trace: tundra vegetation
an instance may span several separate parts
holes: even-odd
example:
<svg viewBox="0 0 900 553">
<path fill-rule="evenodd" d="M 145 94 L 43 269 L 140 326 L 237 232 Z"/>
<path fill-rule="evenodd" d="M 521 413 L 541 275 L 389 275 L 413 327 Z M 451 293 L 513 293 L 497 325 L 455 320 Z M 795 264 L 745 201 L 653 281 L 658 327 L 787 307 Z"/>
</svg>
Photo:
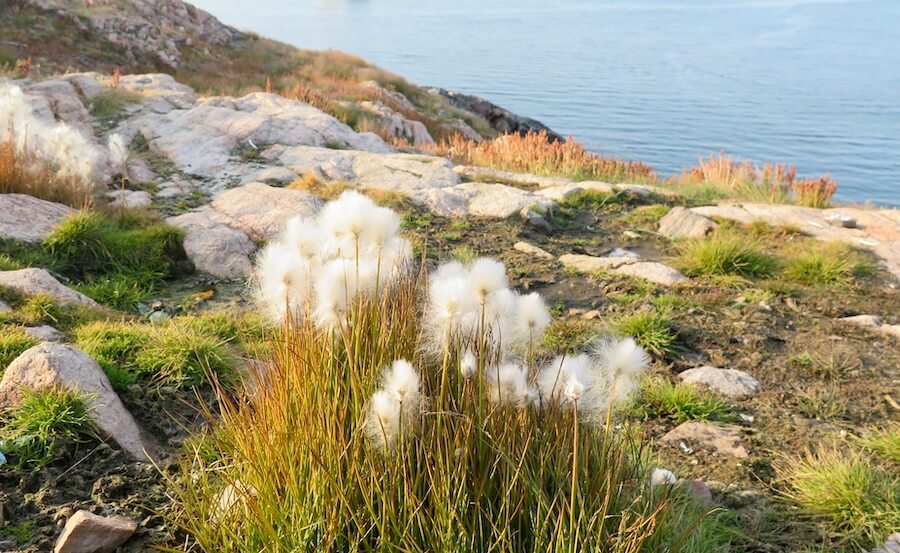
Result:
<svg viewBox="0 0 900 553">
<path fill-rule="evenodd" d="M 25 193 L 77 208 L 37 244 L 0 240 L 0 271 L 40 266 L 101 304 L 93 308 L 0 286 L 0 372 L 38 342 L 33 327 L 49 325 L 98 362 L 126 406 L 158 440 L 165 455 L 154 467 L 128 460 L 100 434 L 88 414 L 92 398 L 61 389 L 25 391 L 23 401 L 0 412 L 0 497 L 10 521 L 0 528 L 0 542 L 33 551 L 50 549 L 61 511 L 90 504 L 144 521 L 128 551 L 156 546 L 168 551 L 426 550 L 483 551 L 867 551 L 898 528 L 898 412 L 892 392 L 900 360 L 894 337 L 840 324 L 839 318 L 868 312 L 895 318 L 898 293 L 871 255 L 848 244 L 822 244 L 794 228 L 723 222 L 705 238 L 670 240 L 657 233 L 657 223 L 672 208 L 726 197 L 824 207 L 836 188 L 828 177 L 804 182 L 789 167 L 769 165 L 760 168 L 719 155 L 667 180 L 644 164 L 593 155 L 573 140 L 551 143 L 541 134 L 494 136 L 483 120 L 466 121 L 491 141 L 467 141 L 449 130 L 445 101 L 349 55 L 298 51 L 254 36 L 228 51 L 188 55 L 179 77 L 206 93 L 236 93 L 269 89 L 322 108 L 359 130 L 379 130 L 369 115 L 342 101 L 380 101 L 424 124 L 439 143 L 430 150 L 462 163 L 568 178 L 658 185 L 683 194 L 580 191 L 542 212 L 546 228 L 511 219 L 447 218 L 427 211 L 394 191 L 354 191 L 355 184 L 309 174 L 286 186 L 330 201 L 317 216 L 291 220 L 279 238 L 260 245 L 251 286 L 198 274 L 185 257 L 182 232 L 163 223 L 164 205 L 132 210 L 109 206 L 95 176 L 98 160 L 80 157 L 77 133 L 67 126 L 0 125 L 0 193 Z M 617 272 L 564 269 L 556 259 L 566 253 L 601 256 L 620 246 L 681 269 L 691 280 L 668 287 Z M 761 382 L 759 395 L 737 398 L 680 381 L 679 373 L 703 363 L 749 371 Z M 667 445 L 662 437 L 686 421 L 738 432 L 749 458 L 710 453 L 690 437 Z M 97 128 L 106 130 L 137 99 L 113 87 L 91 105 Z M 162 176 L 177 172 L 139 135 L 127 147 L 110 138 L 109 160 L 138 155 Z M 16 33 L 73 32 L 64 20 L 51 30 L 25 8 L 0 15 L 17 20 Z M 6 123 L 23 118 L 11 89 L 0 109 Z M 94 39 L 78 42 L 79 55 L 100 58 L 108 45 Z M 551 254 L 538 259 L 511 247 L 522 239 Z M 394 92 L 401 92 L 417 109 L 405 112 Z"/>
</svg>

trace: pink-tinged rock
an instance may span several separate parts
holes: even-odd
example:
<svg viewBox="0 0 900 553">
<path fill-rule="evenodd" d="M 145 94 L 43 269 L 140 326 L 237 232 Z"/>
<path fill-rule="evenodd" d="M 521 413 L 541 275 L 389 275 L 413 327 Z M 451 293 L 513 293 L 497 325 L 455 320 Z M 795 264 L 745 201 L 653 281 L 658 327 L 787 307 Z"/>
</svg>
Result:
<svg viewBox="0 0 900 553">
<path fill-rule="evenodd" d="M 713 502 L 712 492 L 707 484 L 701 480 L 695 479 L 690 482 L 687 486 L 687 490 L 689 494 L 702 503 L 707 506 L 711 506 Z"/>
<path fill-rule="evenodd" d="M 210 218 L 238 230 L 255 239 L 273 239 L 283 232 L 289 219 L 296 216 L 313 216 L 323 203 L 315 196 L 305 191 L 271 187 L 261 183 L 251 183 L 246 185 L 226 191 L 215 198 L 210 207 L 216 213 L 210 213 Z"/>
<path fill-rule="evenodd" d="M 716 454 L 731 456 L 737 458 L 747 458 L 749 454 L 742 444 L 741 432 L 737 427 L 716 425 L 702 422 L 684 422 L 666 434 L 660 439 L 660 443 L 678 446 L 683 442 L 691 449 L 704 449 Z"/>
<path fill-rule="evenodd" d="M 41 293 L 50 295 L 63 303 L 76 304 L 93 307 L 100 307 L 95 301 L 79 292 L 67 287 L 54 278 L 46 269 L 28 268 L 14 271 L 0 271 L 0 285 L 16 290 L 23 294 L 32 295 Z"/>
<path fill-rule="evenodd" d="M 110 437 L 130 456 L 137 459 L 146 459 L 145 446 L 140 429 L 113 389 L 104 371 L 93 359 L 83 352 L 70 346 L 57 343 L 45 342 L 25 351 L 7 367 L 0 382 L 0 409 L 14 404 L 20 400 L 22 389 L 40 390 L 55 387 L 60 387 L 78 392 L 87 396 L 91 417 L 102 432 Z"/>
<path fill-rule="evenodd" d="M 54 548 L 54 553 L 112 553 L 132 536 L 138 528 L 138 522 L 122 517 L 105 517 L 93 514 L 84 510 L 80 510 L 70 517 Z"/>
<path fill-rule="evenodd" d="M 42 241 L 50 234 L 51 230 L 65 218 L 74 213 L 74 210 L 64 205 L 43 200 L 23 194 L 0 194 L 0 238 L 10 239 L 33 243 Z"/>
</svg>

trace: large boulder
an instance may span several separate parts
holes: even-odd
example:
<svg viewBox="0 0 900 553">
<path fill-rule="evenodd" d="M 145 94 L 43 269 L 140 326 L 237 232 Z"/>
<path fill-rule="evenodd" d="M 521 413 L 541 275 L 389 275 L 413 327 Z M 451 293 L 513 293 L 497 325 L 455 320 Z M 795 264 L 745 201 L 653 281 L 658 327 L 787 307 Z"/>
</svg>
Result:
<svg viewBox="0 0 900 553">
<path fill-rule="evenodd" d="M 548 209 L 555 203 L 533 192 L 502 184 L 469 182 L 446 188 L 426 190 L 413 195 L 413 200 L 442 215 L 459 217 L 470 216 L 494 218 L 507 218 L 533 206 L 542 209 Z"/>
<path fill-rule="evenodd" d="M 58 539 L 54 549 L 54 553 L 112 553 L 132 536 L 138 528 L 138 522 L 122 517 L 105 517 L 93 514 L 85 510 L 79 510 L 69 518 L 62 533 Z"/>
<path fill-rule="evenodd" d="M 185 234 L 183 245 L 185 252 L 197 269 L 217 277 L 230 279 L 249 276 L 252 266 L 249 256 L 257 249 L 245 233 L 213 219 L 210 215 L 211 210 L 207 209 L 181 215 L 167 219 L 167 223 L 183 230 Z"/>
<path fill-rule="evenodd" d="M 715 222 L 684 207 L 680 206 L 675 206 L 659 222 L 659 230 L 661 234 L 670 238 L 702 238 L 714 230 L 717 226 Z"/>
<path fill-rule="evenodd" d="M 21 399 L 21 389 L 39 390 L 54 387 L 61 387 L 85 394 L 88 399 L 91 416 L 100 430 L 114 440 L 126 453 L 137 459 L 145 458 L 145 445 L 138 426 L 115 392 L 102 368 L 87 354 L 70 346 L 56 343 L 46 342 L 26 350 L 7 367 L 0 382 L 0 408 L 15 404 Z"/>
<path fill-rule="evenodd" d="M 22 194 L 0 194 L 0 238 L 36 243 L 45 239 L 56 225 L 69 215 L 73 214 L 74 210 L 64 205 L 43 200 Z"/>
<path fill-rule="evenodd" d="M 379 101 L 364 101 L 359 103 L 360 107 L 377 116 L 382 129 L 392 137 L 407 140 L 414 146 L 435 144 L 434 140 L 423 123 L 416 120 L 411 120 L 394 111 Z"/>
<path fill-rule="evenodd" d="M 62 284 L 45 269 L 35 268 L 28 268 L 14 271 L 0 271 L 0 285 L 10 288 L 27 295 L 41 294 L 47 294 L 66 304 L 77 304 L 92 307 L 100 307 L 94 300 Z"/>
<path fill-rule="evenodd" d="M 209 215 L 215 221 L 226 224 L 243 232 L 251 238 L 268 240 L 276 237 L 283 231 L 288 220 L 295 216 L 307 217 L 315 214 L 321 206 L 321 199 L 305 191 L 272 187 L 261 183 L 251 183 L 227 191 L 216 197 L 210 205 L 211 211 Z"/>
</svg>

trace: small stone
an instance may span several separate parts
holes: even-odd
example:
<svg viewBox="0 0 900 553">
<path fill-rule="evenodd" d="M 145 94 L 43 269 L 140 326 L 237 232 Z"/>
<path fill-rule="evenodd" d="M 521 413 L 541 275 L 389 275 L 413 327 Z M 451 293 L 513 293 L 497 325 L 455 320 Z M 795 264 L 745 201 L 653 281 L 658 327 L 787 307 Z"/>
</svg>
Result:
<svg viewBox="0 0 900 553">
<path fill-rule="evenodd" d="M 839 213 L 835 213 L 825 217 L 824 220 L 833 225 L 842 227 L 847 228 L 857 228 L 857 222 L 855 218 Z"/>
<path fill-rule="evenodd" d="M 755 417 L 752 415 L 745 413 L 741 413 L 740 412 L 739 417 L 743 422 L 749 423 L 753 423 L 755 421 Z"/>
<path fill-rule="evenodd" d="M 171 316 L 167 312 L 163 311 L 153 311 L 148 317 L 149 322 L 153 324 L 161 324 L 171 319 Z"/>
<path fill-rule="evenodd" d="M 28 327 L 23 328 L 23 331 L 30 336 L 38 340 L 50 342 L 59 342 L 65 340 L 65 334 L 53 327 L 48 325 L 40 325 L 42 326 Z"/>
<path fill-rule="evenodd" d="M 683 423 L 660 438 L 660 444 L 678 444 L 685 443 L 688 449 L 701 448 L 716 454 L 731 456 L 737 458 L 747 458 L 749 454 L 741 443 L 740 429 L 729 426 L 719 426 L 708 423 L 691 421 Z"/>
<path fill-rule="evenodd" d="M 107 197 L 111 200 L 109 205 L 113 207 L 118 207 L 127 209 L 131 209 L 148 206 L 153 203 L 152 196 L 147 191 L 120 190 L 108 193 Z"/>
<path fill-rule="evenodd" d="M 627 230 L 622 233 L 625 238 L 634 239 L 640 239 L 642 235 L 638 233 L 633 231 Z"/>
<path fill-rule="evenodd" d="M 641 278 L 648 281 L 665 286 L 671 286 L 688 281 L 688 278 L 680 272 L 673 268 L 658 262 L 638 262 L 617 267 L 615 273 Z"/>
<path fill-rule="evenodd" d="M 592 320 L 597 319 L 601 317 L 601 314 L 599 310 L 592 310 L 587 312 L 582 315 L 582 319 L 587 320 Z"/>
<path fill-rule="evenodd" d="M 639 255 L 632 251 L 617 247 L 608 253 L 606 257 L 615 258 L 624 258 L 639 259 Z"/>
<path fill-rule="evenodd" d="M 718 226 L 713 221 L 686 208 L 681 206 L 675 206 L 659 222 L 659 229 L 660 233 L 670 238 L 702 238 L 715 229 Z"/>
<path fill-rule="evenodd" d="M 571 316 L 581 316 L 583 315 L 588 311 L 582 308 L 570 308 L 568 311 L 568 315 Z"/>
<path fill-rule="evenodd" d="M 756 502 L 762 497 L 761 493 L 755 490 L 736 490 L 725 494 L 723 497 L 723 501 L 727 507 L 734 509 L 738 509 L 746 507 Z"/>
<path fill-rule="evenodd" d="M 136 531 L 138 526 L 137 522 L 123 517 L 105 517 L 96 515 L 84 510 L 79 510 L 68 521 L 54 548 L 54 553 L 112 553 L 129 539 Z"/>
<path fill-rule="evenodd" d="M 686 370 L 678 375 L 685 383 L 702 385 L 710 388 L 730 398 L 741 398 L 753 396 L 759 392 L 759 381 L 747 373 L 736 369 L 722 369 L 710 366 L 704 366 Z"/>
<path fill-rule="evenodd" d="M 622 266 L 634 262 L 634 258 L 622 257 L 617 257 L 613 258 L 607 257 L 600 257 L 578 254 L 566 254 L 559 257 L 559 260 L 565 267 L 574 269 L 580 272 L 587 273 L 595 271 L 611 270 Z"/>
<path fill-rule="evenodd" d="M 9 312 L 13 311 L 12 310 L 6 303 L 1 300 L 0 301 L 0 313 Z"/>
<path fill-rule="evenodd" d="M 551 230 L 552 227 L 545 217 L 531 209 L 527 208 L 522 209 L 521 214 L 524 221 L 529 225 L 546 230 Z"/>
<path fill-rule="evenodd" d="M 885 542 L 882 546 L 871 551 L 871 553 L 900 553 L 900 531 L 889 536 Z"/>
<path fill-rule="evenodd" d="M 523 253 L 524 253 L 545 259 L 553 260 L 554 256 L 548 252 L 537 246 L 521 241 L 514 244 L 514 249 Z"/>
<path fill-rule="evenodd" d="M 687 489 L 688 493 L 705 505 L 709 506 L 713 504 L 713 499 L 710 487 L 704 482 L 698 479 L 694 479 L 688 484 Z"/>
</svg>

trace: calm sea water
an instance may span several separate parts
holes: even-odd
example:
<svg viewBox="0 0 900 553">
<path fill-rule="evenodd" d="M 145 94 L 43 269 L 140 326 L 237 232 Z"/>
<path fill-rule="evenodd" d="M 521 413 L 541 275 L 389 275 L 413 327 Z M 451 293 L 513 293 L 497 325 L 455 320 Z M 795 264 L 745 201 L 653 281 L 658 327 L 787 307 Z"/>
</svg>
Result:
<svg viewBox="0 0 900 553">
<path fill-rule="evenodd" d="M 697 156 L 724 150 L 733 156 L 758 161 L 781 161 L 795 164 L 804 177 L 830 172 L 840 184 L 839 199 L 900 205 L 900 0 L 455 0 L 446 3 L 421 0 L 194 0 L 196 4 L 230 24 L 306 48 L 334 48 L 357 54 L 420 84 L 440 86 L 483 96 L 515 112 L 539 119 L 558 132 L 572 135 L 595 151 L 649 162 L 662 174 L 672 174 L 697 161 Z"/>
</svg>

